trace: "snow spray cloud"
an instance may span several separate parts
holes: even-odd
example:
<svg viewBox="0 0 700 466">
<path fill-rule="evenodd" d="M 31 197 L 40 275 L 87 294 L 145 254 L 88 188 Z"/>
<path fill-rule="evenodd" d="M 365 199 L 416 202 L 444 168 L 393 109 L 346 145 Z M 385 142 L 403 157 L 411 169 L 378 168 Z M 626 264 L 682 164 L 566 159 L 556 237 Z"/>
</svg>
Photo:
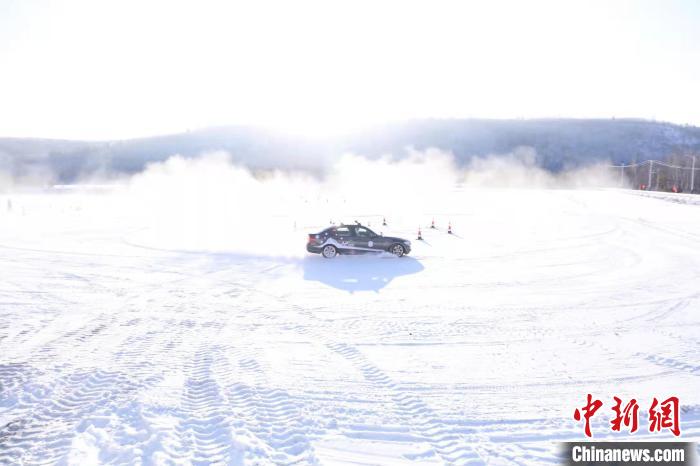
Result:
<svg viewBox="0 0 700 466">
<path fill-rule="evenodd" d="M 162 163 L 153 164 L 130 180 L 127 192 L 133 211 L 142 214 L 149 227 L 129 238 L 132 243 L 167 249 L 208 250 L 239 252 L 281 256 L 302 254 L 306 233 L 319 231 L 334 223 L 358 221 L 378 228 L 383 216 L 389 216 L 396 222 L 430 209 L 460 180 L 451 155 L 436 151 L 410 152 L 408 158 L 397 160 L 388 157 L 372 160 L 350 154 L 344 155 L 322 180 L 304 173 L 275 171 L 257 172 L 232 164 L 227 153 L 213 153 L 192 160 L 175 156 Z"/>
<path fill-rule="evenodd" d="M 36 167 L 32 170 L 24 173 L 18 174 L 9 163 L 5 163 L 0 157 L 0 193 L 6 192 L 10 192 L 17 189 L 23 189 L 29 187 L 43 187 L 53 185 L 54 177 L 50 170 L 46 167 Z"/>
<path fill-rule="evenodd" d="M 6 171 L 0 170 L 0 193 L 8 191 L 12 188 L 14 184 L 11 176 Z"/>
<path fill-rule="evenodd" d="M 609 167 L 604 163 L 600 163 L 557 173 L 553 173 L 538 166 L 536 162 L 536 152 L 531 147 L 519 147 L 511 153 L 472 159 L 463 174 L 463 182 L 465 186 L 482 187 L 517 188 L 580 188 L 603 187 L 620 187 L 620 182 L 619 176 L 615 176 Z"/>
<path fill-rule="evenodd" d="M 127 191 L 133 211 L 141 214 L 148 227 L 129 238 L 132 243 L 173 250 L 224 251 L 256 255 L 288 256 L 304 254 L 305 234 L 322 230 L 333 223 L 360 221 L 381 232 L 412 236 L 418 224 L 425 224 L 431 216 L 446 211 L 451 192 L 460 187 L 550 188 L 598 185 L 612 182 L 607 170 L 592 167 L 556 175 L 536 166 L 534 151 L 522 148 L 511 154 L 475 159 L 464 169 L 458 168 L 453 155 L 436 149 L 423 151 L 409 150 L 407 156 L 399 159 L 389 156 L 373 159 L 347 153 L 320 179 L 301 172 L 277 171 L 254 172 L 244 167 L 232 164 L 228 153 L 215 153 L 192 159 L 175 156 L 166 161 L 149 165 L 145 171 L 131 178 Z M 386 230 L 380 223 L 387 216 L 391 224 Z"/>
</svg>

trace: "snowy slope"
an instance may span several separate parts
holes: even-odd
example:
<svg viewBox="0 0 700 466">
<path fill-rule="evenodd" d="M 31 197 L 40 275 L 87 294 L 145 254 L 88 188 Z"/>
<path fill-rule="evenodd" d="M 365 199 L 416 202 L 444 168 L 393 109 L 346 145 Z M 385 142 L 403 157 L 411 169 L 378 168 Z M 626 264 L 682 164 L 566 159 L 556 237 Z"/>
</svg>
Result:
<svg viewBox="0 0 700 466">
<path fill-rule="evenodd" d="M 248 248 L 239 241 L 216 238 L 201 248 L 175 232 L 165 240 L 145 216 L 133 214 L 108 196 L 97 194 L 22 194 L 0 196 L 0 462 L 19 464 L 449 464 L 557 464 L 558 442 L 583 439 L 583 427 L 571 417 L 589 392 L 607 403 L 592 423 L 596 439 L 612 437 L 609 425 L 611 396 L 640 400 L 640 429 L 631 439 L 674 439 L 670 433 L 648 434 L 645 410 L 653 397 L 679 396 L 682 406 L 682 439 L 700 441 L 700 206 L 612 191 L 466 189 L 454 191 L 425 215 L 370 211 L 342 213 L 341 217 L 366 221 L 384 233 L 415 239 L 416 227 L 422 225 L 425 242 L 414 241 L 410 257 L 342 257 L 329 261 L 304 253 L 304 235 L 328 224 L 311 209 L 305 219 L 278 216 L 275 236 L 285 248 Z M 444 232 L 449 220 L 456 234 Z M 377 227 L 385 214 L 390 225 Z M 438 229 L 427 228 L 434 215 Z"/>
</svg>

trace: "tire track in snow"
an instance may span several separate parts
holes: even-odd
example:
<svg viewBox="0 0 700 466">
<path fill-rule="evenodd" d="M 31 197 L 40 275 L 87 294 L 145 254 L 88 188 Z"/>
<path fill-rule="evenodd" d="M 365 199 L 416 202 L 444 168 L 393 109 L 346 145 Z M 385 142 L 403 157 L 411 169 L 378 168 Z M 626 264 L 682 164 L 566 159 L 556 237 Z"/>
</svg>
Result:
<svg viewBox="0 0 700 466">
<path fill-rule="evenodd" d="M 232 414 L 241 420 L 241 428 L 256 439 L 266 459 L 280 465 L 315 464 L 319 463 L 311 443 L 311 438 L 320 432 L 314 421 L 308 418 L 305 403 L 290 395 L 286 390 L 272 387 L 266 375 L 271 369 L 260 362 L 259 349 L 251 345 L 238 345 L 226 353 L 235 357 L 235 366 L 230 358 L 220 369 L 224 372 L 223 379 L 228 381 L 226 389 L 232 408 Z"/>
<path fill-rule="evenodd" d="M 154 339 L 168 332 L 169 337 L 177 336 L 162 328 L 129 335 L 113 355 L 109 365 L 125 371 L 80 369 L 72 370 L 76 361 L 66 357 L 75 353 L 76 348 L 89 353 L 105 351 L 105 343 L 113 344 L 114 335 L 108 333 L 114 327 L 142 322 L 142 318 L 135 318 L 130 310 L 145 298 L 142 294 L 128 299 L 114 311 L 93 316 L 86 322 L 43 344 L 26 359 L 44 367 L 47 363 L 55 367 L 50 371 L 34 371 L 30 383 L 3 384 L 4 405 L 11 407 L 13 419 L 0 429 L 3 450 L 0 461 L 9 463 L 26 462 L 33 464 L 40 460 L 52 464 L 63 459 L 70 449 L 73 439 L 97 416 L 117 412 L 133 401 L 135 396 L 162 378 L 162 368 L 168 364 L 154 364 L 168 353 L 154 343 Z M 0 375 L 4 381 L 6 376 L 12 381 L 19 377 L 8 372 Z M 141 307 L 136 314 L 143 315 L 146 309 Z M 161 291 L 153 286 L 150 294 Z"/>
<path fill-rule="evenodd" d="M 272 388 L 265 382 L 263 370 L 255 358 L 254 351 L 233 349 L 217 346 L 202 345 L 185 369 L 186 379 L 179 415 L 180 421 L 176 431 L 176 445 L 171 448 L 181 456 L 188 455 L 193 464 L 237 464 L 244 458 L 254 464 L 267 464 L 286 465 L 318 463 L 308 437 L 312 429 L 312 424 L 306 417 L 299 401 L 295 400 L 284 390 Z M 238 371 L 248 372 L 257 383 L 247 384 L 239 381 Z M 234 366 L 228 358 L 229 354 L 237 358 Z"/>
<path fill-rule="evenodd" d="M 227 391 L 235 415 L 242 420 L 246 431 L 253 435 L 264 447 L 267 459 L 278 465 L 309 464 L 318 464 L 308 436 L 313 433 L 313 424 L 303 413 L 301 404 L 290 396 L 286 391 L 280 389 L 256 387 L 236 383 L 229 387 Z"/>
<path fill-rule="evenodd" d="M 320 322 L 314 313 L 297 305 L 282 300 L 271 293 L 255 290 L 260 294 L 272 299 L 285 308 L 293 310 L 309 323 L 300 333 L 321 343 L 332 352 L 338 354 L 356 367 L 366 380 L 381 392 L 389 396 L 396 412 L 403 420 L 403 425 L 397 429 L 393 427 L 387 427 L 387 432 L 382 433 L 366 426 L 357 426 L 356 434 L 363 438 L 405 436 L 405 432 L 412 432 L 416 434 L 413 440 L 425 442 L 431 446 L 432 452 L 425 452 L 410 459 L 419 461 L 431 456 L 436 456 L 448 465 L 484 464 L 484 461 L 470 445 L 469 436 L 474 436 L 476 432 L 474 428 L 443 422 L 423 400 L 389 378 L 382 370 L 371 363 L 356 348 L 345 343 L 340 343 L 330 340 L 318 327 L 310 324 Z"/>
<path fill-rule="evenodd" d="M 405 424 L 411 432 L 415 432 L 420 440 L 429 443 L 438 457 L 447 464 L 461 465 L 468 464 L 484 464 L 483 460 L 470 444 L 469 436 L 475 435 L 475 429 L 468 427 L 461 427 L 447 424 L 441 421 L 438 415 L 421 399 L 396 383 L 380 369 L 369 361 L 362 353 L 353 346 L 343 343 L 328 343 L 327 347 L 352 363 L 372 385 L 384 392 L 388 393 L 397 411 L 405 420 Z M 423 454 L 418 460 L 424 458 L 428 455 Z"/>
<path fill-rule="evenodd" d="M 73 438 L 96 418 L 98 422 L 125 404 L 143 386 L 121 373 L 99 370 L 90 372 L 75 372 L 49 384 L 33 383 L 25 387 L 14 407 L 15 419 L 0 430 L 3 446 L 0 461 L 6 461 L 13 464 L 21 463 L 32 464 L 53 464 L 63 459 L 70 449 Z"/>
<path fill-rule="evenodd" d="M 695 365 L 676 359 L 653 354 L 644 353 L 638 352 L 640 353 L 635 353 L 635 355 L 663 368 L 669 368 L 677 371 L 686 372 L 695 375 L 700 375 L 700 365 Z M 687 360 L 693 360 L 690 356 Z M 697 354 L 693 356 L 697 357 Z"/>
<path fill-rule="evenodd" d="M 181 369 L 168 368 L 184 374 L 185 379 L 179 408 L 168 412 L 178 420 L 176 429 L 167 429 L 159 453 L 177 462 L 185 460 L 197 464 L 237 464 L 244 458 L 254 464 L 317 464 L 309 438 L 314 431 L 312 422 L 306 417 L 304 405 L 285 391 L 271 387 L 265 375 L 269 368 L 260 362 L 259 347 L 245 343 L 247 322 L 258 308 L 247 302 L 245 290 L 236 284 L 234 296 L 240 308 L 239 312 L 222 311 L 214 314 L 208 313 L 208 320 L 197 319 L 194 311 L 201 303 L 201 296 L 179 290 L 167 330 L 149 331 L 151 335 L 162 333 L 169 336 L 166 348 L 145 341 L 145 334 L 131 342 L 139 347 L 129 350 L 129 344 L 118 354 L 126 361 L 145 353 L 154 355 L 156 359 L 175 351 L 180 352 L 177 358 L 186 361 Z M 208 285 L 208 297 L 230 299 L 231 280 L 221 279 Z M 233 327 L 239 337 L 233 343 L 226 339 L 215 338 L 211 341 L 202 341 L 202 334 L 230 332 Z M 237 318 L 246 315 L 246 321 L 240 323 Z M 173 358 L 164 357 L 163 364 Z"/>
<path fill-rule="evenodd" d="M 220 356 L 211 348 L 203 348 L 195 353 L 191 361 L 185 365 L 185 375 L 186 379 L 181 402 L 181 412 L 183 416 L 176 430 L 180 440 L 179 450 L 182 455 L 186 455 L 191 463 L 197 465 L 222 464 L 233 464 L 240 462 L 243 452 L 237 449 L 229 417 L 228 404 L 219 385 L 213 376 L 212 369 L 214 358 Z"/>
</svg>

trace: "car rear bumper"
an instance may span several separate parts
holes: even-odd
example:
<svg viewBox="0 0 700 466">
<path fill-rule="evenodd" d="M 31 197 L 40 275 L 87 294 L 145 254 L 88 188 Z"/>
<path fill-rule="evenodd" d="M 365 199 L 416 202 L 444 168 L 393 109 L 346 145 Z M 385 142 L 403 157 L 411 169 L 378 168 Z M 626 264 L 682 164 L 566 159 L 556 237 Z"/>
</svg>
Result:
<svg viewBox="0 0 700 466">
<path fill-rule="evenodd" d="M 308 252 L 312 253 L 319 254 L 322 252 L 322 247 L 319 245 L 317 245 L 307 244 L 306 248 Z"/>
</svg>

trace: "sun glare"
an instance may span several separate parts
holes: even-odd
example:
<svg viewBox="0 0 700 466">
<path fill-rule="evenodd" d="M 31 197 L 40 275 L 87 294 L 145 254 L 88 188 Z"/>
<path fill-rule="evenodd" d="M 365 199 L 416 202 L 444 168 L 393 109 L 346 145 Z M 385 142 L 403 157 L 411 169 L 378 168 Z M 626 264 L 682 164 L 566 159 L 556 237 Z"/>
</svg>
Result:
<svg viewBox="0 0 700 466">
<path fill-rule="evenodd" d="M 508 118 L 554 116 L 585 117 L 637 116 L 685 123 L 700 121 L 698 94 L 692 90 L 700 75 L 697 56 L 698 32 L 679 8 L 664 8 L 670 29 L 659 35 L 669 46 L 644 45 L 647 30 L 658 28 L 653 9 L 643 14 L 616 2 L 449 2 L 355 2 L 344 4 L 316 1 L 235 3 L 214 1 L 192 2 L 94 2 L 78 0 L 64 3 L 18 2 L 0 20 L 0 44 L 0 57 L 3 63 L 0 122 L 1 135 L 101 139 L 145 136 L 214 125 L 261 124 L 321 138 L 383 121 L 416 118 L 475 117 Z M 663 92 L 649 93 L 662 81 L 669 81 Z M 23 34 L 12 33 L 19 23 L 24 25 Z M 676 54 L 665 53 L 673 44 Z"/>
</svg>

